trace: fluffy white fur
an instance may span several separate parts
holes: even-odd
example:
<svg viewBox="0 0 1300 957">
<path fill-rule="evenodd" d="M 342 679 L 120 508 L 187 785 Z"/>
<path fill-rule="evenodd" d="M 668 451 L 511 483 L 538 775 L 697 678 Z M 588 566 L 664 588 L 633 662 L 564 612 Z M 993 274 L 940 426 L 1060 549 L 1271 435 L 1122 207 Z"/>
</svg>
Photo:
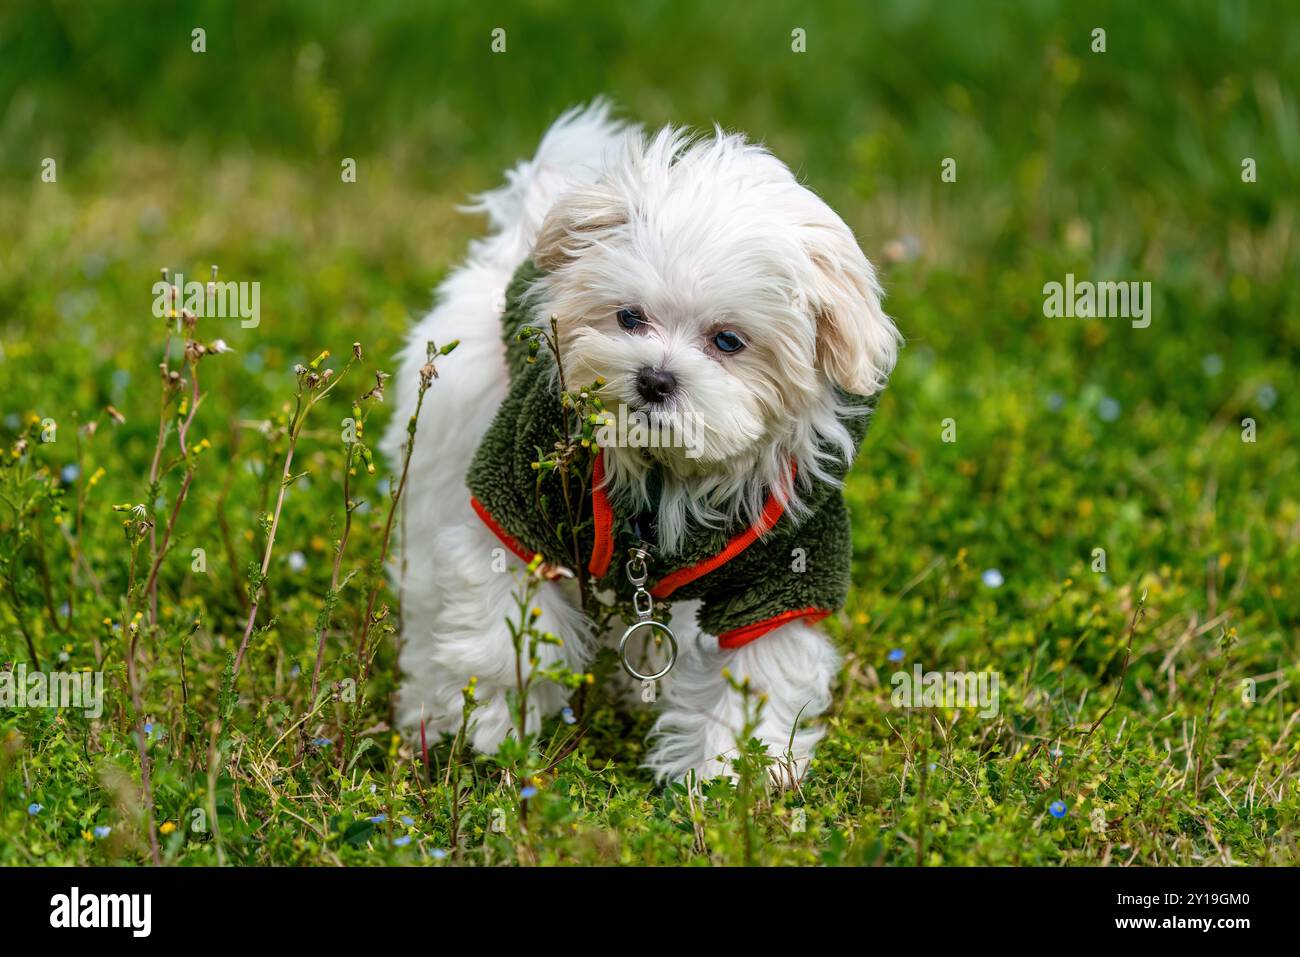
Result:
<svg viewBox="0 0 1300 957">
<path fill-rule="evenodd" d="M 663 422 L 692 417 L 701 428 L 697 458 L 673 447 L 651 451 L 665 477 L 659 516 L 660 548 L 670 556 L 694 527 L 751 522 L 760 514 L 769 488 L 781 496 L 795 521 L 801 516 L 800 490 L 828 479 L 828 460 L 852 454 L 834 385 L 865 395 L 883 389 L 899 345 L 898 333 L 882 309 L 875 273 L 843 221 L 767 150 L 720 130 L 701 138 L 670 128 L 651 136 L 613 119 L 600 102 L 562 116 L 545 135 L 534 158 L 508 172 L 506 185 L 477 198 L 492 228 L 438 290 L 437 305 L 413 330 L 397 378 L 397 410 L 383 449 L 398 462 L 427 341 L 462 340 L 425 402 L 406 496 L 403 674 L 397 717 L 407 731 L 449 732 L 460 724 L 461 688 L 475 675 L 481 702 L 472 733 L 474 747 L 492 751 L 511 730 L 504 694 L 514 683 L 514 657 L 506 624 L 516 578 L 493 569 L 501 544 L 471 510 L 464 472 L 507 390 L 500 320 L 506 285 L 519 264 L 532 254 L 549 272 L 533 291 L 539 316 L 559 316 L 566 375 L 572 384 L 604 376 L 607 405 L 645 406 L 634 385 L 640 368 L 671 370 L 679 385 L 669 400 L 646 410 Z M 823 731 L 809 721 L 828 708 L 839 659 L 820 631 L 796 620 L 733 652 L 718 650 L 716 637 L 698 632 L 690 603 L 679 603 L 671 616 L 682 648 L 677 666 L 661 686 L 649 765 L 661 779 L 724 774 L 743 718 L 741 704 L 720 673 L 746 676 L 768 699 L 759 736 L 800 775 Z M 563 637 L 562 648 L 545 646 L 543 667 L 561 654 L 575 670 L 589 662 L 597 641 L 564 584 L 548 583 L 540 594 L 541 626 Z M 613 446 L 605 451 L 611 498 L 632 509 L 645 500 L 646 452 Z M 563 707 L 564 691 L 542 681 L 534 721 Z M 711 342 L 723 328 L 738 333 L 747 347 L 725 356 Z M 630 333 L 615 319 L 619 308 L 640 309 L 648 324 Z"/>
</svg>

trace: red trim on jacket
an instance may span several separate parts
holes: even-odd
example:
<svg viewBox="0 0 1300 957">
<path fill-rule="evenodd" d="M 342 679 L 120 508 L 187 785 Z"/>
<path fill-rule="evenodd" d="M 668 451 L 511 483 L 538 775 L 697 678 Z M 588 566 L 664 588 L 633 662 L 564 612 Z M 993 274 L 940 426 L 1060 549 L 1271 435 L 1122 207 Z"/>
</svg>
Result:
<svg viewBox="0 0 1300 957">
<path fill-rule="evenodd" d="M 602 451 L 598 449 L 594 459 L 592 479 L 592 501 L 594 524 L 594 539 L 592 552 L 588 567 L 589 572 L 596 578 L 602 578 L 607 572 L 612 560 L 614 548 L 613 533 L 613 511 L 604 488 L 605 476 Z"/>
<path fill-rule="evenodd" d="M 659 580 L 650 590 L 654 598 L 666 598 L 679 588 L 715 570 L 734 558 L 755 542 L 760 536 L 772 528 L 784 513 L 784 505 L 771 493 L 759 518 L 750 528 L 733 537 L 720 553 L 713 557 L 675 571 Z"/>
<path fill-rule="evenodd" d="M 528 550 L 512 536 L 501 527 L 483 505 L 479 502 L 475 496 L 471 495 L 471 504 L 474 510 L 480 518 L 497 537 L 518 557 L 526 563 L 531 563 L 536 553 Z"/>
<path fill-rule="evenodd" d="M 786 611 L 767 619 L 730 631 L 718 636 L 719 647 L 725 649 L 736 649 L 795 619 L 805 618 L 810 625 L 825 618 L 831 613 L 827 609 L 808 608 Z"/>
<path fill-rule="evenodd" d="M 773 492 L 769 497 L 758 520 L 746 530 L 735 535 L 717 555 L 677 570 L 660 579 L 650 590 L 653 597 L 664 600 L 680 588 L 717 569 L 741 553 L 775 525 L 784 513 L 784 506 Z M 594 525 L 594 543 L 587 570 L 595 577 L 600 579 L 608 572 L 614 553 L 613 525 L 614 513 L 603 485 L 605 477 L 603 452 L 594 459 L 592 497 Z M 812 624 L 830 615 L 828 610 L 810 607 L 787 611 L 718 636 L 719 647 L 726 649 L 738 648 L 793 620 L 803 618 Z M 512 553 L 529 564 L 535 555 L 502 527 L 475 496 L 471 495 L 471 505 L 478 516 Z"/>
</svg>

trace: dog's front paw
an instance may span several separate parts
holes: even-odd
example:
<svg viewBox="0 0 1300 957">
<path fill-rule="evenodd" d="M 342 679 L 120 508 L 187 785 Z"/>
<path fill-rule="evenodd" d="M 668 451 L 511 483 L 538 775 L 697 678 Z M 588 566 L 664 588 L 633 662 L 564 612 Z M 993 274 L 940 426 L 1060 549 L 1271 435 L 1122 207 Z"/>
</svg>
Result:
<svg viewBox="0 0 1300 957">
<path fill-rule="evenodd" d="M 676 782 L 691 782 L 702 783 L 722 776 L 735 782 L 738 778 L 738 773 L 733 763 L 734 753 L 730 756 L 722 752 L 707 756 L 693 745 L 675 736 L 662 736 L 647 755 L 644 765 L 654 773 L 656 780 L 661 783 Z"/>
<path fill-rule="evenodd" d="M 695 781 L 702 782 L 723 776 L 734 782 L 740 780 L 743 763 L 741 749 L 734 737 L 660 732 L 647 756 L 645 766 L 651 769 L 659 782 Z M 760 740 L 767 757 L 767 784 L 782 790 L 795 790 L 807 771 L 812 757 L 811 752 L 798 753 L 789 751 L 789 741 Z"/>
<path fill-rule="evenodd" d="M 692 779 L 701 782 L 722 776 L 734 781 L 740 778 L 745 759 L 738 739 L 741 715 L 734 714 L 735 722 L 728 722 L 717 714 L 669 708 L 660 715 L 653 732 L 653 742 L 644 763 L 660 782 Z M 792 752 L 788 733 L 781 741 L 760 727 L 755 736 L 766 752 L 768 777 L 773 785 L 790 788 L 795 787 L 806 771 L 811 758 L 811 743 L 806 733 L 796 743 L 796 750 Z"/>
<path fill-rule="evenodd" d="M 741 740 L 757 739 L 766 751 L 768 776 L 773 784 L 789 788 L 797 787 L 825 730 L 815 719 L 830 705 L 830 687 L 838 661 L 825 637 L 804 622 L 793 622 L 738 650 L 699 649 L 697 654 L 682 656 L 662 703 L 663 709 L 652 731 L 652 746 L 645 762 L 660 781 L 683 779 L 692 771 L 700 781 L 723 775 L 736 780 L 742 760 Z M 743 691 L 727 674 L 743 675 L 747 683 Z"/>
</svg>

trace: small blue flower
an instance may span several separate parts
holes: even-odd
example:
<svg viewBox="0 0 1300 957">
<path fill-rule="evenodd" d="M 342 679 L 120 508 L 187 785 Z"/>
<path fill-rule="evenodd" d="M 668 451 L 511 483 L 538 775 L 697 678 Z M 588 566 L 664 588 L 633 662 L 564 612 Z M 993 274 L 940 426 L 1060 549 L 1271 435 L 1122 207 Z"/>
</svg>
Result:
<svg viewBox="0 0 1300 957">
<path fill-rule="evenodd" d="M 1054 817 L 1059 819 L 1066 815 L 1068 808 L 1065 802 L 1058 799 L 1049 806 L 1049 813 Z"/>
<path fill-rule="evenodd" d="M 522 798 L 526 800 L 535 797 L 539 791 L 535 786 L 529 785 L 520 790 L 520 794 Z"/>
<path fill-rule="evenodd" d="M 561 716 L 564 723 L 570 725 L 574 724 L 577 720 L 572 708 L 567 706 L 562 709 Z"/>
<path fill-rule="evenodd" d="M 88 279 L 93 280 L 98 278 L 102 274 L 107 263 L 106 257 L 102 254 L 98 252 L 92 252 L 83 257 L 81 265 L 83 275 Z"/>
<path fill-rule="evenodd" d="M 888 653 L 887 658 L 890 662 L 897 663 L 902 662 L 905 657 L 904 651 L 900 648 L 895 648 Z"/>
<path fill-rule="evenodd" d="M 60 473 L 61 478 L 64 483 L 70 484 L 76 481 L 80 475 L 80 467 L 75 463 L 64 466 Z"/>
<path fill-rule="evenodd" d="M 387 819 L 386 814 L 381 813 L 369 818 L 369 822 L 376 824 L 384 823 Z"/>
<path fill-rule="evenodd" d="M 153 728 L 154 726 L 152 722 L 146 722 L 144 725 L 144 731 L 147 737 L 151 737 L 153 732 Z"/>
<path fill-rule="evenodd" d="M 295 573 L 301 572 L 307 565 L 307 560 L 305 555 L 300 551 L 295 550 L 289 553 L 287 559 L 290 570 Z"/>
<path fill-rule="evenodd" d="M 30 816 L 34 816 L 40 813 L 43 809 L 43 805 L 34 802 L 28 805 L 27 811 Z"/>
<path fill-rule="evenodd" d="M 928 772 L 933 772 L 937 769 L 937 764 L 932 762 L 928 766 Z"/>
<path fill-rule="evenodd" d="M 1121 406 L 1118 401 L 1110 397 L 1103 397 L 1098 404 L 1098 415 L 1103 421 L 1112 422 L 1118 419 L 1121 411 Z"/>
<path fill-rule="evenodd" d="M 112 830 L 111 826 L 103 825 L 94 827 L 93 832 L 94 836 L 98 839 L 103 839 L 108 837 Z"/>
<path fill-rule="evenodd" d="M 1052 749 L 1048 752 L 1053 761 L 1059 762 L 1063 756 L 1063 751 L 1058 747 Z"/>
<path fill-rule="evenodd" d="M 1201 363 L 1204 374 L 1209 377 L 1215 377 L 1222 373 L 1224 366 L 1222 358 L 1217 354 L 1212 353 L 1204 356 Z"/>
<path fill-rule="evenodd" d="M 1049 410 L 1054 412 L 1059 411 L 1065 406 L 1065 400 L 1058 392 L 1051 392 L 1046 399 L 1046 404 Z"/>
<path fill-rule="evenodd" d="M 448 853 L 445 849 L 438 848 L 431 851 L 431 856 L 435 859 L 441 860 L 447 857 Z"/>
<path fill-rule="evenodd" d="M 333 743 L 331 739 L 324 737 L 320 737 L 313 739 L 313 744 L 319 747 L 326 747 L 332 745 Z"/>
<path fill-rule="evenodd" d="M 393 839 L 393 845 L 400 847 L 410 844 L 412 838 L 408 835 L 404 835 Z"/>
<path fill-rule="evenodd" d="M 300 676 L 301 672 L 301 668 L 298 664 L 294 664 L 291 669 L 291 677 L 296 678 Z"/>
<path fill-rule="evenodd" d="M 402 815 L 400 819 L 403 824 L 407 826 L 410 826 L 414 824 L 413 818 L 407 815 Z"/>
<path fill-rule="evenodd" d="M 1275 403 L 1278 397 L 1278 393 L 1275 387 L 1270 384 L 1266 383 L 1257 389 L 1256 399 L 1265 410 L 1271 409 Z"/>
<path fill-rule="evenodd" d="M 981 578 L 984 585 L 990 588 L 1000 588 L 1004 583 L 1004 578 L 1000 570 L 993 568 L 985 570 L 982 574 Z"/>
</svg>

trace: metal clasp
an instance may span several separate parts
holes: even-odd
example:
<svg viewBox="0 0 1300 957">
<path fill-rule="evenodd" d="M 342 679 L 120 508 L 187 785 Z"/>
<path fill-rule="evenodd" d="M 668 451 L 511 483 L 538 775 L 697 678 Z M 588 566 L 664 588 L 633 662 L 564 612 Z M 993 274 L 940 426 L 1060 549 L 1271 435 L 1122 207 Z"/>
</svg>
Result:
<svg viewBox="0 0 1300 957">
<path fill-rule="evenodd" d="M 644 586 L 649 578 L 647 559 L 650 553 L 648 547 L 639 545 L 633 547 L 625 569 L 629 583 L 634 585 L 633 606 L 638 619 L 624 631 L 619 644 L 619 655 L 622 666 L 627 674 L 638 681 L 655 681 L 667 675 L 676 663 L 678 647 L 674 634 L 667 624 L 653 619 L 654 605 L 653 598 Z M 640 673 L 629 660 L 628 649 L 629 643 L 634 634 L 643 629 L 649 629 L 647 640 L 659 640 L 666 637 L 668 648 L 668 659 L 662 669 L 652 674 Z"/>
</svg>

